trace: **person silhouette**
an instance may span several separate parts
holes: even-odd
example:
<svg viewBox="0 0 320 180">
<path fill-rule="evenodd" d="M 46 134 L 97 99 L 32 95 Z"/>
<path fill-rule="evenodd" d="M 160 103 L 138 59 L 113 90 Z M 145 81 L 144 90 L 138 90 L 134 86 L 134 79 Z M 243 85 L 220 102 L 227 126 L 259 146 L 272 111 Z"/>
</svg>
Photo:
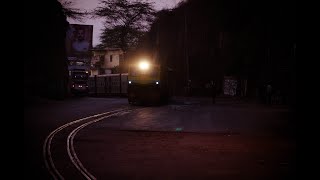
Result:
<svg viewBox="0 0 320 180">
<path fill-rule="evenodd" d="M 212 103 L 215 104 L 216 94 L 216 85 L 215 81 L 212 80 L 210 83 L 211 87 Z"/>
<path fill-rule="evenodd" d="M 272 87 L 271 82 L 268 82 L 266 86 L 266 103 L 268 104 L 272 104 L 272 94 L 273 90 Z"/>
</svg>

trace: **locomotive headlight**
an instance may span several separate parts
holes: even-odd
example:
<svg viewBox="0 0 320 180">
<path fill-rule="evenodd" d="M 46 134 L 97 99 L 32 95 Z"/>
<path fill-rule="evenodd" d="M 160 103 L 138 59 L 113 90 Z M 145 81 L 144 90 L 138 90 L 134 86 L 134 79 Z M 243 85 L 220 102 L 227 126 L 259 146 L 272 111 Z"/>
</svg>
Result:
<svg viewBox="0 0 320 180">
<path fill-rule="evenodd" d="M 130 84 L 133 82 L 129 81 L 127 82 Z"/>
<path fill-rule="evenodd" d="M 141 61 L 139 64 L 139 68 L 140 70 L 144 70 L 144 71 L 149 69 L 150 65 L 147 61 Z"/>
<path fill-rule="evenodd" d="M 157 86 L 159 83 L 159 81 L 156 81 Z"/>
</svg>

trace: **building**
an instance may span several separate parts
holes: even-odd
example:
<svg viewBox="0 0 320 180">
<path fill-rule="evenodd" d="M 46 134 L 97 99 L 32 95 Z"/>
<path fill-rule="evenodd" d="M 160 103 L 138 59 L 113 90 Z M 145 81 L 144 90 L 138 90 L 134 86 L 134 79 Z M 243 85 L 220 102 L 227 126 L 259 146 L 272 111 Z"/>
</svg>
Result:
<svg viewBox="0 0 320 180">
<path fill-rule="evenodd" d="M 124 55 L 123 51 L 119 48 L 106 48 L 104 49 L 94 49 L 92 50 L 93 54 L 91 62 L 91 66 L 90 71 L 91 71 L 91 75 L 110 74 L 117 73 L 119 68 L 121 64 L 124 59 Z"/>
</svg>

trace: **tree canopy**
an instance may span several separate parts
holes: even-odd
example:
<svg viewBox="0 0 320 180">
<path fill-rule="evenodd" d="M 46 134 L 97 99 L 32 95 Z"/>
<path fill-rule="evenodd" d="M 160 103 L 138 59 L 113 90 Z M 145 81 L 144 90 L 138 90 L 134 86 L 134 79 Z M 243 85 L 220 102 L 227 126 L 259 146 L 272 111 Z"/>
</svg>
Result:
<svg viewBox="0 0 320 180">
<path fill-rule="evenodd" d="M 59 0 L 62 6 L 62 10 L 65 16 L 72 19 L 76 20 L 81 21 L 89 14 L 88 12 L 82 9 L 77 8 L 73 7 L 75 6 L 75 3 L 73 1 L 65 0 Z"/>
<path fill-rule="evenodd" d="M 155 11 L 151 3 L 142 1 L 116 0 L 101 0 L 98 7 L 93 10 L 92 14 L 94 18 L 104 18 L 104 28 L 101 36 L 100 37 L 101 43 L 100 47 L 107 46 L 118 47 L 125 51 L 130 47 L 134 47 L 137 43 L 142 34 L 147 31 L 150 27 L 150 25 L 153 21 L 155 15 Z"/>
</svg>

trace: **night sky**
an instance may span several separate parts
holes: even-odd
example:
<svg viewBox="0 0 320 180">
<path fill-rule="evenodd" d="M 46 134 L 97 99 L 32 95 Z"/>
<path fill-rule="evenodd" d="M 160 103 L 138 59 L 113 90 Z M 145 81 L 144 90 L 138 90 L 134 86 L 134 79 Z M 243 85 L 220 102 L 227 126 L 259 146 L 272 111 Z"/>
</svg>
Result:
<svg viewBox="0 0 320 180">
<path fill-rule="evenodd" d="M 86 18 L 88 19 L 83 20 L 83 22 L 77 21 L 70 19 L 68 19 L 69 23 L 74 24 L 82 24 L 93 25 L 93 46 L 95 46 L 100 43 L 99 42 L 100 31 L 103 27 L 103 23 L 102 25 L 103 20 L 101 19 L 92 19 Z M 157 10 L 174 8 L 173 7 L 182 0 L 148 0 L 146 1 L 153 2 L 154 2 L 154 8 Z M 91 10 L 98 6 L 100 0 L 72 0 L 75 2 L 74 5 L 75 8 L 79 8 L 89 10 Z M 61 2 L 64 0 L 60 0 Z"/>
</svg>

